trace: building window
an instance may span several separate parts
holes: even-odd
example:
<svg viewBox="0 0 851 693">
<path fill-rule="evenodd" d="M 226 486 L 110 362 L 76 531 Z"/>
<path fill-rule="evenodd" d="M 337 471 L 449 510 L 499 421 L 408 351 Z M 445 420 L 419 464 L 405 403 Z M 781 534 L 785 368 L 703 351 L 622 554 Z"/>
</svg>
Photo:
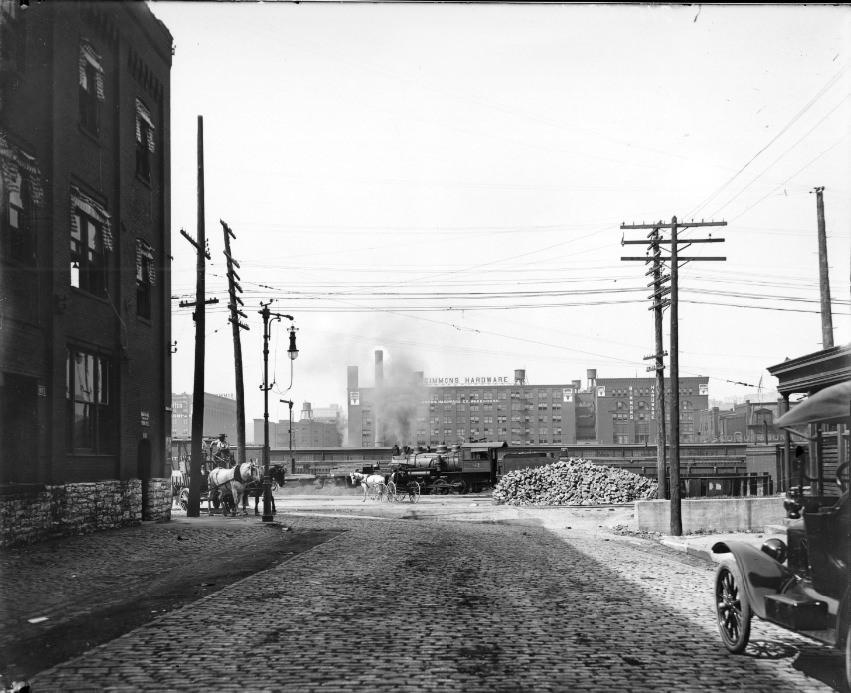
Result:
<svg viewBox="0 0 851 693">
<path fill-rule="evenodd" d="M 115 452 L 115 409 L 111 398 L 112 376 L 111 362 L 105 357 L 69 347 L 66 352 L 66 400 L 67 404 L 66 447 L 69 452 L 85 452 L 99 454 L 106 454 Z"/>
<path fill-rule="evenodd" d="M 71 285 L 89 293 L 100 296 L 105 293 L 106 283 L 106 252 L 112 250 L 112 239 L 109 223 L 109 215 L 102 207 L 72 186 L 71 203 L 71 232 L 70 236 L 71 256 Z"/>
<path fill-rule="evenodd" d="M 103 69 L 101 65 L 101 58 L 87 39 L 81 39 L 79 61 L 79 114 L 81 126 L 91 133 L 97 135 L 99 132 L 101 104 L 104 100 L 104 84 Z"/>
<path fill-rule="evenodd" d="M 10 144 L 4 131 L 0 129 L 0 207 L 2 214 L 0 221 L 0 231 L 2 231 L 2 255 L 11 260 L 31 265 L 35 265 L 35 235 L 36 231 L 35 216 L 35 209 L 44 205 L 44 195 L 40 170 L 34 158 L 21 149 Z"/>
<path fill-rule="evenodd" d="M 135 122 L 136 142 L 136 174 L 145 181 L 150 183 L 151 177 L 151 155 L 155 150 L 154 137 L 153 133 L 154 128 L 150 113 L 144 102 L 136 98 L 136 118 Z"/>
<path fill-rule="evenodd" d="M 35 258 L 32 187 L 28 176 L 22 171 L 18 171 L 13 183 L 8 189 L 8 196 L 6 202 L 4 245 L 5 254 L 12 260 L 31 265 L 35 264 Z"/>
<path fill-rule="evenodd" d="M 154 254 L 153 248 L 145 241 L 137 238 L 136 257 L 137 315 L 141 318 L 151 319 L 152 288 L 155 283 Z"/>
</svg>

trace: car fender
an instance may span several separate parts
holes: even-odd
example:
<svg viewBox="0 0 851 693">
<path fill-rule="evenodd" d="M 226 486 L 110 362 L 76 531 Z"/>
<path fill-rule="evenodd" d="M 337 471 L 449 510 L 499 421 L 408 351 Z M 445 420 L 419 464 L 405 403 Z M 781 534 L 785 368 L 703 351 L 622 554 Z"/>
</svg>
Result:
<svg viewBox="0 0 851 693">
<path fill-rule="evenodd" d="M 765 596 L 783 592 L 795 576 L 791 570 L 752 544 L 736 541 L 718 542 L 712 546 L 712 553 L 717 554 L 729 554 L 721 558 L 722 565 L 733 561 L 737 566 L 746 595 L 753 611 L 757 616 L 764 619 L 766 615 L 764 602 Z"/>
</svg>

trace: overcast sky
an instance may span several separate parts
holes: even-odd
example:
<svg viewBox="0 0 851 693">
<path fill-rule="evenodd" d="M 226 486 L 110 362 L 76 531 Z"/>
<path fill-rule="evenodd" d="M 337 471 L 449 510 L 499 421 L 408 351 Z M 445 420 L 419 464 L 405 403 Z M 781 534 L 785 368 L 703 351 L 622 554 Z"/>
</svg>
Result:
<svg viewBox="0 0 851 693">
<path fill-rule="evenodd" d="M 707 376 L 711 398 L 755 399 L 777 386 L 766 367 L 822 348 L 815 187 L 824 186 L 835 344 L 851 343 L 849 287 L 851 250 L 851 6 L 699 6 L 405 3 L 155 2 L 150 6 L 175 37 L 171 95 L 174 393 L 192 392 L 194 365 L 192 309 L 177 306 L 195 297 L 195 252 L 179 231 L 196 236 L 197 120 L 203 116 L 207 233 L 213 262 L 207 263 L 207 294 L 221 299 L 206 315 L 206 392 L 236 392 L 220 219 L 231 225 L 250 331 L 242 331 L 247 419 L 263 418 L 262 301 L 295 317 L 300 354 L 290 373 L 285 322 L 273 324 L 270 345 L 270 420 L 287 419 L 286 397 L 318 407 L 346 403 L 346 366 L 359 366 L 361 387 L 372 387 L 375 349 L 384 350 L 385 371 L 420 370 L 428 377 L 506 376 L 523 367 L 531 385 L 570 383 L 596 368 L 598 377 L 649 377 L 643 357 L 655 351 L 645 264 L 620 259 L 644 254 L 645 246 L 620 243 L 645 238 L 646 231 L 621 231 L 622 223 L 700 219 L 728 222 L 726 227 L 685 230 L 680 238 L 724 238 L 726 242 L 681 248 L 681 254 L 726 257 L 724 262 L 691 262 L 680 269 L 680 376 Z"/>
</svg>

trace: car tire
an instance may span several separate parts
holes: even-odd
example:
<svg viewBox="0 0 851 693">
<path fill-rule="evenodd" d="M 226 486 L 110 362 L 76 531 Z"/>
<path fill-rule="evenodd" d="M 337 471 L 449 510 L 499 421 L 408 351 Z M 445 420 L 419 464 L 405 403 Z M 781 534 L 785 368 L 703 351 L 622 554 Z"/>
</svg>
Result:
<svg viewBox="0 0 851 693">
<path fill-rule="evenodd" d="M 733 563 L 722 563 L 716 572 L 715 587 L 715 600 L 717 619 L 720 634 L 725 647 L 730 653 L 737 654 L 744 652 L 749 640 L 752 615 L 751 609 L 738 567 Z"/>
</svg>

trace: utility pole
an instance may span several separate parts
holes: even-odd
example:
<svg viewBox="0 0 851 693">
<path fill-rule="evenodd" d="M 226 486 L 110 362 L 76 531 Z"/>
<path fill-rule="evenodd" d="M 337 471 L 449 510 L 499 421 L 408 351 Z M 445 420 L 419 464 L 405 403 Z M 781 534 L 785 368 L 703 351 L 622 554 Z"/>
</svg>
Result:
<svg viewBox="0 0 851 693">
<path fill-rule="evenodd" d="M 240 278 L 233 267 L 239 268 L 239 263 L 231 256 L 230 237 L 236 238 L 235 234 L 224 221 L 220 220 L 223 228 L 225 249 L 224 254 L 227 260 L 227 271 L 229 286 L 229 306 L 231 313 L 229 320 L 232 324 L 234 348 L 236 400 L 237 430 L 237 464 L 242 465 L 245 461 L 245 415 L 242 353 L 241 348 L 240 329 L 248 330 L 249 326 L 239 320 L 240 316 L 247 319 L 246 314 L 239 309 L 237 305 L 244 306 L 242 299 L 237 295 L 237 291 L 242 292 L 242 288 L 238 282 Z"/>
<path fill-rule="evenodd" d="M 205 233 L 204 202 L 203 120 L 202 116 L 198 116 L 197 153 L 197 238 L 193 239 L 181 228 L 181 233 L 197 250 L 197 263 L 196 296 L 194 316 L 196 329 L 192 422 L 192 432 L 189 495 L 187 509 L 187 517 L 200 517 L 200 494 L 204 405 L 205 318 L 205 258 L 210 259 Z"/>
<path fill-rule="evenodd" d="M 819 268 L 822 335 L 823 349 L 828 349 L 834 346 L 829 277 L 827 254 L 826 234 L 823 195 L 824 187 L 815 187 L 817 209 Z"/>
<path fill-rule="evenodd" d="M 663 309 L 671 304 L 671 299 L 663 297 L 671 291 L 670 287 L 662 286 L 670 280 L 670 275 L 663 275 L 659 228 L 655 227 L 648 236 L 653 256 L 653 267 L 644 274 L 653 276 L 653 280 L 647 286 L 653 288 L 653 292 L 648 298 L 654 300 L 649 310 L 654 310 L 655 353 L 649 356 L 645 356 L 644 360 L 655 359 L 655 365 L 647 367 L 647 371 L 655 371 L 656 387 L 654 400 L 657 437 L 657 474 L 658 484 L 657 497 L 663 500 L 667 498 L 667 478 L 665 416 L 664 371 L 664 358 L 668 353 L 663 346 Z"/>
<path fill-rule="evenodd" d="M 678 241 L 678 229 L 683 228 L 710 226 L 726 226 L 726 222 L 688 222 L 679 224 L 675 215 L 669 225 L 659 222 L 651 224 L 622 224 L 621 229 L 652 229 L 650 246 L 654 251 L 653 256 L 637 257 L 622 257 L 621 261 L 642 261 L 646 263 L 652 259 L 660 264 L 667 259 L 670 263 L 670 375 L 671 394 L 670 477 L 670 532 L 672 536 L 682 536 L 682 522 L 679 468 L 680 464 L 679 449 L 680 425 L 678 335 L 678 271 L 680 262 L 701 261 L 725 261 L 726 257 L 680 257 L 678 253 L 678 244 L 708 243 L 723 242 L 725 239 L 691 239 Z M 655 272 L 653 285 L 657 288 L 651 296 L 654 300 L 654 306 L 665 292 L 657 286 Z M 662 258 L 657 246 L 669 243 L 671 246 L 670 257 Z M 671 235 L 667 241 L 658 236 L 658 231 L 664 228 L 670 229 Z M 661 350 L 657 341 L 657 365 L 653 368 L 658 368 Z M 622 240 L 622 245 L 647 242 Z M 657 339 L 662 326 L 657 325 Z M 668 279 L 660 277 L 660 283 Z M 662 428 L 664 428 L 664 418 L 662 418 Z"/>
</svg>

